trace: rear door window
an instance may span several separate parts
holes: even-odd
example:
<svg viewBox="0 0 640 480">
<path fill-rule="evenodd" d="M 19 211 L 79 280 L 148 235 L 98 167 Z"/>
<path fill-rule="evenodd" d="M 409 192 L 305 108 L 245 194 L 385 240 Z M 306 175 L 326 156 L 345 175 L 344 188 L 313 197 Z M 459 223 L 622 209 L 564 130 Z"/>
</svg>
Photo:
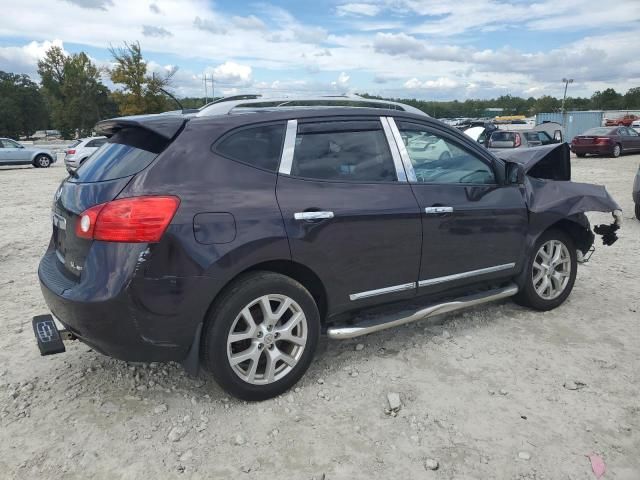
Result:
<svg viewBox="0 0 640 480">
<path fill-rule="evenodd" d="M 385 135 L 380 122 L 372 121 L 344 121 L 309 123 L 299 125 L 296 142 L 291 175 L 306 178 L 331 181 L 375 182 L 389 182 L 398 181 L 394 164 Z"/>
<path fill-rule="evenodd" d="M 285 127 L 284 123 L 254 126 L 238 130 L 226 135 L 213 146 L 216 153 L 236 161 L 274 172 L 278 170 L 284 136 Z"/>
</svg>

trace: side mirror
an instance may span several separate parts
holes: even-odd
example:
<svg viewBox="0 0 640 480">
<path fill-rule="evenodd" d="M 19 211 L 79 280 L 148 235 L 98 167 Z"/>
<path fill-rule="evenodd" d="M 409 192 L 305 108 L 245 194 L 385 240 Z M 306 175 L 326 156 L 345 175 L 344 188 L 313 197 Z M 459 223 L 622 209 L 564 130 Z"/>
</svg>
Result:
<svg viewBox="0 0 640 480">
<path fill-rule="evenodd" d="M 524 183 L 525 172 L 523 166 L 517 163 L 508 162 L 506 165 L 506 183 L 511 185 L 516 184 L 520 184 Z"/>
<path fill-rule="evenodd" d="M 554 135 L 554 139 L 556 143 L 561 143 L 563 140 L 562 136 L 562 132 L 559 130 L 555 130 Z"/>
</svg>

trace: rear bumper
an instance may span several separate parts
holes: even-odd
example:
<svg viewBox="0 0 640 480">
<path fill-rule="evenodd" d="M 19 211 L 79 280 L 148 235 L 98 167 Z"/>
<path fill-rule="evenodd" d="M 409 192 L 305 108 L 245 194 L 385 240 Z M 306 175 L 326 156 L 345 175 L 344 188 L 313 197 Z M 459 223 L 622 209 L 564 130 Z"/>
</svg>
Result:
<svg viewBox="0 0 640 480">
<path fill-rule="evenodd" d="M 613 153 L 614 145 L 577 145 L 571 144 L 571 151 L 577 154 L 591 154 L 608 155 Z"/>
<path fill-rule="evenodd" d="M 192 291 L 201 294 L 198 284 L 206 280 L 200 277 L 192 278 L 173 277 L 157 279 L 138 278 L 135 274 L 136 262 L 127 264 L 126 260 L 118 266 L 118 271 L 109 272 L 100 278 L 108 280 L 95 288 L 91 283 L 96 277 L 76 281 L 65 274 L 54 251 L 50 249 L 41 261 L 38 272 L 42 293 L 52 314 L 77 338 L 103 354 L 126 361 L 180 361 L 186 358 L 198 325 L 202 320 L 207 307 L 201 300 L 192 298 Z M 106 262 L 105 270 L 114 263 Z"/>
</svg>

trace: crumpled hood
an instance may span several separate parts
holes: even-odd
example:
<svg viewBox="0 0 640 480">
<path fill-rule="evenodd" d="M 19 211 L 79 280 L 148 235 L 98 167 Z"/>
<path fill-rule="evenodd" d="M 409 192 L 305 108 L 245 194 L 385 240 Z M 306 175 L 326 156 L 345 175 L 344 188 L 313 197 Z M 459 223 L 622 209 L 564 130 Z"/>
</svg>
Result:
<svg viewBox="0 0 640 480">
<path fill-rule="evenodd" d="M 568 144 L 562 143 L 530 148 L 511 149 L 493 153 L 499 158 L 505 161 L 522 165 L 526 174 L 525 179 L 526 199 L 529 210 L 534 213 L 543 212 L 557 213 L 562 216 L 569 216 L 590 211 L 611 212 L 620 211 L 620 207 L 607 191 L 604 186 L 570 181 L 571 175 L 570 150 Z"/>
</svg>

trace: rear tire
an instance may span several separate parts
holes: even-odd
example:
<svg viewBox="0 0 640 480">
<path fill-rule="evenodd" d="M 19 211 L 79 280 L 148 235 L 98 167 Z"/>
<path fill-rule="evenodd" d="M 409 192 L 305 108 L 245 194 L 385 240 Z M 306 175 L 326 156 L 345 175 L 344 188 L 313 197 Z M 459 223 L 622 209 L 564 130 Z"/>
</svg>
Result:
<svg viewBox="0 0 640 480">
<path fill-rule="evenodd" d="M 572 238 L 562 230 L 556 229 L 550 229 L 542 234 L 536 242 L 526 267 L 524 284 L 515 299 L 520 304 L 538 310 L 545 311 L 553 309 L 562 304 L 570 294 L 575 282 L 577 271 L 577 257 L 575 244 Z"/>
<path fill-rule="evenodd" d="M 586 154 L 584 153 L 576 153 L 576 155 L 577 157 L 582 158 L 586 157 Z"/>
<path fill-rule="evenodd" d="M 622 147 L 620 144 L 616 144 L 614 147 L 612 154 L 612 157 L 617 158 L 622 154 Z"/>
<path fill-rule="evenodd" d="M 281 394 L 293 386 L 303 375 L 309 367 L 316 349 L 320 333 L 320 317 L 316 303 L 306 288 L 296 281 L 283 275 L 271 272 L 252 272 L 241 275 L 216 300 L 206 321 L 203 336 L 202 357 L 205 368 L 210 371 L 218 384 L 230 394 L 243 400 L 254 401 L 264 400 Z"/>
</svg>

